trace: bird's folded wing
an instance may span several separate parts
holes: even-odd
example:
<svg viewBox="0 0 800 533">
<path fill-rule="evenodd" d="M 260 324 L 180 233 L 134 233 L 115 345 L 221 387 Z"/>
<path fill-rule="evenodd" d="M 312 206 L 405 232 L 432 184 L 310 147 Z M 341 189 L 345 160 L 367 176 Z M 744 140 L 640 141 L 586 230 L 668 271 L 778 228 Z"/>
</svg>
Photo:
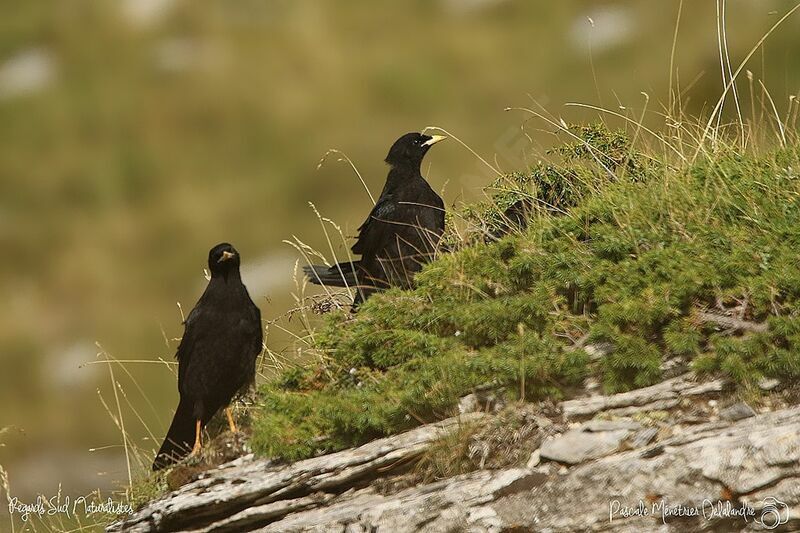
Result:
<svg viewBox="0 0 800 533">
<path fill-rule="evenodd" d="M 178 379 L 179 387 L 183 380 L 183 377 L 189 364 L 191 354 L 193 351 L 195 342 L 198 337 L 198 322 L 202 322 L 201 316 L 203 313 L 202 306 L 196 305 L 184 322 L 184 332 L 177 350 L 175 356 L 178 361 Z"/>
<path fill-rule="evenodd" d="M 390 222 L 397 210 L 398 205 L 395 200 L 391 195 L 386 195 L 376 204 L 366 220 L 359 228 L 359 236 L 357 241 L 352 248 L 353 254 L 370 255 L 383 248 L 385 242 L 396 230 L 395 225 Z"/>
</svg>

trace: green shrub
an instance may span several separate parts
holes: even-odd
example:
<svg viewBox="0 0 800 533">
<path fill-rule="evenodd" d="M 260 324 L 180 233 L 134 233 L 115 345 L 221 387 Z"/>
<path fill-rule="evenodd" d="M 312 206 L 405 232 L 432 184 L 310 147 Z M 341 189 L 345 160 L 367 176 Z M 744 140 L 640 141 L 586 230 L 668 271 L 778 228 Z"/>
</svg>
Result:
<svg viewBox="0 0 800 533">
<path fill-rule="evenodd" d="M 601 378 L 608 392 L 624 391 L 658 382 L 664 355 L 690 357 L 695 372 L 721 375 L 747 388 L 764 376 L 800 377 L 800 269 L 800 182 L 792 169 L 800 167 L 796 148 L 759 156 L 723 152 L 693 165 L 675 168 L 632 150 L 623 134 L 594 127 L 572 129 L 580 139 L 554 151 L 565 159 L 562 166 L 539 166 L 496 183 L 493 200 L 466 209 L 464 215 L 486 234 L 501 227 L 503 211 L 521 199 L 531 199 L 533 208 L 527 223 L 497 239 L 469 239 L 422 269 L 413 290 L 392 289 L 369 299 L 353 318 L 341 313 L 330 314 L 316 337 L 317 363 L 303 370 L 292 369 L 260 391 L 262 400 L 255 422 L 254 446 L 260 453 L 291 459 L 348 446 L 454 414 L 459 397 L 488 384 L 514 399 L 562 398 L 590 372 Z M 769 322 L 768 332 L 734 331 L 698 319 L 697 310 L 734 314 L 749 322 Z M 587 335 L 590 342 L 609 343 L 612 353 L 593 363 L 575 342 Z"/>
</svg>

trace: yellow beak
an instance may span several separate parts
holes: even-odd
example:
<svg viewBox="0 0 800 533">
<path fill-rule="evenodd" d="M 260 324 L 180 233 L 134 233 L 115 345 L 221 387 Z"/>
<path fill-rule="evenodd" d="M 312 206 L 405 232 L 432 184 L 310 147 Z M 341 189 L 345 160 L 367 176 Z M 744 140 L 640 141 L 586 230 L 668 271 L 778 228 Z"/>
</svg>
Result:
<svg viewBox="0 0 800 533">
<path fill-rule="evenodd" d="M 431 146 L 437 143 L 446 139 L 448 138 L 446 136 L 438 135 L 433 135 L 430 140 L 426 141 L 423 145 L 424 146 Z"/>
</svg>

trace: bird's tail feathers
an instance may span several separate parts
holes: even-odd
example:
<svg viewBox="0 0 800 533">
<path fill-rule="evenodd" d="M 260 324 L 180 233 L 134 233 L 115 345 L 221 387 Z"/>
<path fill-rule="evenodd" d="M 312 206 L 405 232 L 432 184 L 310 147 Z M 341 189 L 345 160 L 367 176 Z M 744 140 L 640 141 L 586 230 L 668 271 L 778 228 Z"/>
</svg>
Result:
<svg viewBox="0 0 800 533">
<path fill-rule="evenodd" d="M 330 267 L 322 265 L 311 265 L 303 267 L 304 272 L 307 278 L 314 284 L 338 287 L 355 287 L 359 284 L 357 274 L 359 267 L 359 261 L 345 262 L 336 264 Z"/>
<path fill-rule="evenodd" d="M 157 471 L 175 464 L 190 453 L 194 444 L 196 427 L 196 420 L 194 419 L 192 407 L 187 401 L 181 400 L 178 406 L 164 441 L 155 457 L 152 469 Z"/>
</svg>

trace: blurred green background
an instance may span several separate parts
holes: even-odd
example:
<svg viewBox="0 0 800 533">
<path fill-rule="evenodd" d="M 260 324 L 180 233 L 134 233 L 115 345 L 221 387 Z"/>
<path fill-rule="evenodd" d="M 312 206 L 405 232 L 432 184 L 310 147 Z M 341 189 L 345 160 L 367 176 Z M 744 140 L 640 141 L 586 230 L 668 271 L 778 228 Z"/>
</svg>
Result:
<svg viewBox="0 0 800 533">
<path fill-rule="evenodd" d="M 242 252 L 245 279 L 266 320 L 284 314 L 292 305 L 294 250 L 281 241 L 294 235 L 323 250 L 326 242 L 309 200 L 352 235 L 371 205 L 353 171 L 334 160 L 316 169 L 328 148 L 340 148 L 355 162 L 374 194 L 380 191 L 386 170 L 381 160 L 399 134 L 437 124 L 507 171 L 542 157 L 555 129 L 539 121 L 520 128 L 529 116 L 503 108 L 538 104 L 572 122 L 595 120 L 597 113 L 562 106 L 571 100 L 640 113 L 646 91 L 651 99 L 646 123 L 659 128 L 670 77 L 670 57 L 679 1 L 417 0 L 393 3 L 346 0 L 62 0 L 3 0 L 0 21 L 0 290 L 0 428 L 0 462 L 9 473 L 12 492 L 23 500 L 39 493 L 81 494 L 96 488 L 111 489 L 128 479 L 120 434 L 98 394 L 117 411 L 107 366 L 98 363 L 96 341 L 117 360 L 171 361 L 182 326 L 176 301 L 188 312 L 203 289 L 207 250 L 226 239 Z M 688 113 L 699 115 L 714 105 L 721 90 L 715 2 L 685 1 L 677 42 L 675 67 Z M 169 423 L 177 396 L 174 376 L 164 364 L 142 362 L 115 369 L 127 429 L 135 445 L 150 449 L 147 427 L 160 439 Z M 792 17 L 768 41 L 747 67 L 769 87 L 779 109 L 800 86 L 800 17 Z M 425 173 L 450 205 L 477 197 L 492 176 L 476 158 L 455 142 L 440 145 L 426 158 Z M 730 0 L 727 5 L 727 31 L 733 67 L 794 2 Z M 271 332 L 267 344 L 277 352 L 292 354 L 292 338 Z"/>
</svg>

